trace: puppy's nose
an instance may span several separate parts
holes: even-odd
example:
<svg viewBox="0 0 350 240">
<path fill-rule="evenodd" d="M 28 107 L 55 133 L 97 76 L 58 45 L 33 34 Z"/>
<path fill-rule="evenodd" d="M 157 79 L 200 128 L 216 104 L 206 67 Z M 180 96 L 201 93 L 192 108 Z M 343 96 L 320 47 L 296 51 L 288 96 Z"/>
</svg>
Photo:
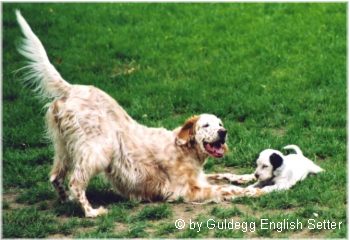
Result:
<svg viewBox="0 0 350 240">
<path fill-rule="evenodd" d="M 218 134 L 220 138 L 221 139 L 225 139 L 225 138 L 227 134 L 227 130 L 225 129 L 220 129 L 219 131 L 218 129 Z"/>
<path fill-rule="evenodd" d="M 254 175 L 256 178 L 257 180 L 259 178 L 259 174 L 255 173 Z"/>
</svg>

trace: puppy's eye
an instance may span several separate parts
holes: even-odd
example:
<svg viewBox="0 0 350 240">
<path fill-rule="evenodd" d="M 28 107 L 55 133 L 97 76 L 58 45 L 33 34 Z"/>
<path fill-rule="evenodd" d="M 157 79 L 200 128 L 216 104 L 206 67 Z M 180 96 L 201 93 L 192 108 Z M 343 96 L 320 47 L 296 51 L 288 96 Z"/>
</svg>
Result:
<svg viewBox="0 0 350 240">
<path fill-rule="evenodd" d="M 222 127 L 224 125 L 221 123 L 219 123 L 219 126 Z"/>
<path fill-rule="evenodd" d="M 262 167 L 263 169 L 269 167 L 266 165 L 262 165 Z"/>
<path fill-rule="evenodd" d="M 203 129 L 204 128 L 210 127 L 209 126 L 208 122 L 207 124 L 203 125 Z"/>
</svg>

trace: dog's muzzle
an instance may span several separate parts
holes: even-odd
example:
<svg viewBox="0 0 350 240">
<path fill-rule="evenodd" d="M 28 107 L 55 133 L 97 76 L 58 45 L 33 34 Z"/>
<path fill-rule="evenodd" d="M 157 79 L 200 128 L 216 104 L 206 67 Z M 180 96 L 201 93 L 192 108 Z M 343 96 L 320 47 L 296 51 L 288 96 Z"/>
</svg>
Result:
<svg viewBox="0 0 350 240">
<path fill-rule="evenodd" d="M 221 129 L 217 131 L 219 132 L 218 133 L 220 140 L 223 140 L 225 143 L 227 132 L 227 130 L 225 129 Z"/>
<path fill-rule="evenodd" d="M 222 128 L 218 130 L 218 138 L 216 141 L 212 142 L 205 142 L 203 143 L 204 147 L 208 154 L 216 158 L 221 158 L 224 156 L 225 152 L 225 145 L 227 133 L 227 130 Z"/>
</svg>

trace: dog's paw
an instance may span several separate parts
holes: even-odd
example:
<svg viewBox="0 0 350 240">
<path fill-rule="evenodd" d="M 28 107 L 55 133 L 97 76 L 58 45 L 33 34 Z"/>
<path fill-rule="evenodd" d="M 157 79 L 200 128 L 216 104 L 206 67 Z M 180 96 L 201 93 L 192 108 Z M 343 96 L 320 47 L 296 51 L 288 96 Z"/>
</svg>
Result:
<svg viewBox="0 0 350 240">
<path fill-rule="evenodd" d="M 100 207 L 96 209 L 92 209 L 86 212 L 85 215 L 86 217 L 93 218 L 103 215 L 107 214 L 108 212 L 109 211 L 105 208 L 101 206 Z"/>
<path fill-rule="evenodd" d="M 256 180 L 256 176 L 255 178 L 254 174 L 245 174 L 243 175 L 237 175 L 233 177 L 227 179 L 231 182 L 234 183 L 242 184 L 250 182 Z"/>
<path fill-rule="evenodd" d="M 245 190 L 245 195 L 251 197 L 256 197 L 260 196 L 264 194 L 264 190 L 263 192 L 260 188 L 257 188 L 251 185 L 251 186 L 246 187 Z"/>
<path fill-rule="evenodd" d="M 98 214 L 100 215 L 104 215 L 108 213 L 108 210 L 105 208 L 101 206 L 96 210 L 98 210 Z"/>
</svg>

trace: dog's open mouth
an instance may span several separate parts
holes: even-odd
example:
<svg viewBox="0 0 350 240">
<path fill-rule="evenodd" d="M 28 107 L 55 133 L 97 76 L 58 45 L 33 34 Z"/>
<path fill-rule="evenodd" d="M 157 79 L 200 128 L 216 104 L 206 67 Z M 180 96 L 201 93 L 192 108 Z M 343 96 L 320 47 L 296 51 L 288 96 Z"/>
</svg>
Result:
<svg viewBox="0 0 350 240">
<path fill-rule="evenodd" d="M 225 145 L 224 147 L 225 142 L 221 140 L 219 140 L 217 141 L 212 143 L 204 142 L 204 147 L 208 154 L 216 158 L 220 158 L 224 156 L 225 150 Z"/>
</svg>

